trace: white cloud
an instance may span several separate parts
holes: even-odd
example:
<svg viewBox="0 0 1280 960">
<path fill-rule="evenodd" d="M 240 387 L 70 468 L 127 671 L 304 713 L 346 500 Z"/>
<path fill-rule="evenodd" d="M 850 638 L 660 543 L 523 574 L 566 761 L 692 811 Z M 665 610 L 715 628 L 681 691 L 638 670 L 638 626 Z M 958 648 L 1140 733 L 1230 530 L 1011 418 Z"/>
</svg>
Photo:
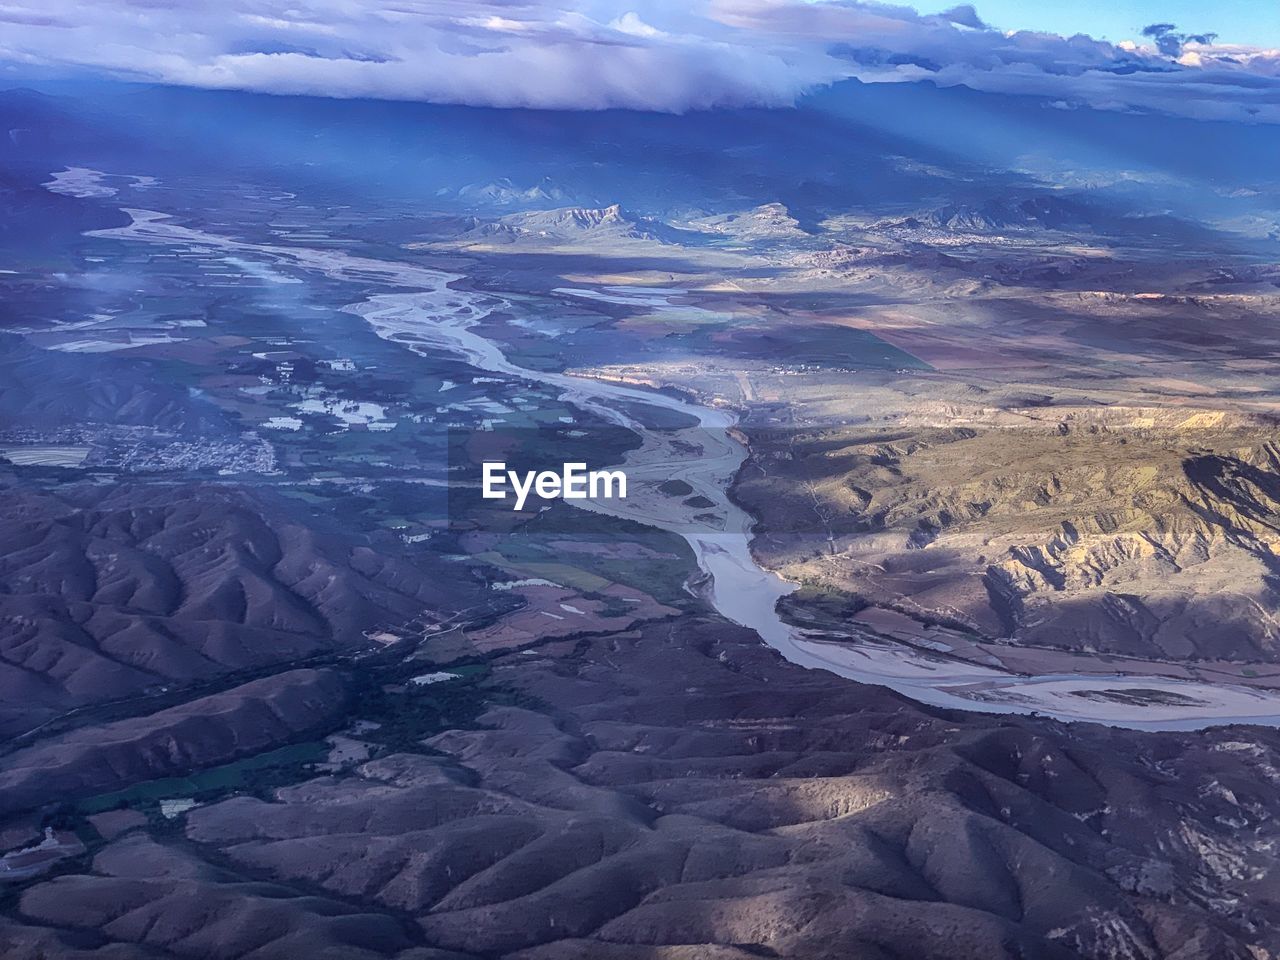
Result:
<svg viewBox="0 0 1280 960">
<path fill-rule="evenodd" d="M 663 32 L 658 30 L 642 20 L 634 11 L 628 11 L 618 18 L 610 22 L 610 26 L 620 32 L 634 36 L 650 38 L 664 36 Z"/>
<path fill-rule="evenodd" d="M 1280 52 L 1179 38 L 1178 60 L 1150 46 L 989 28 L 968 3 L 929 17 L 905 7 L 853 0 L 644 0 L 493 0 L 117 0 L 88 4 L 75 0 L 10 0 L 0 7 L 0 58 L 25 63 L 76 65 L 123 76 L 208 87 L 506 106 L 588 109 L 615 107 L 672 111 L 739 105 L 786 106 L 807 90 L 847 77 L 900 82 L 924 79 L 983 90 L 1044 95 L 1067 105 L 1123 110 L 1157 110 L 1203 117 L 1280 122 Z"/>
</svg>

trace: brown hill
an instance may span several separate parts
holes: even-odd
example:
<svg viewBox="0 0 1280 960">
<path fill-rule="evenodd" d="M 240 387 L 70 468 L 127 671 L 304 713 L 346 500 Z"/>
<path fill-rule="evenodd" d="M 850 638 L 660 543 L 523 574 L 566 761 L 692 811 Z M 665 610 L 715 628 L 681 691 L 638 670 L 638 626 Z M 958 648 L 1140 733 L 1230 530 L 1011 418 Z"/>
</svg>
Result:
<svg viewBox="0 0 1280 960">
<path fill-rule="evenodd" d="M 425 945 L 470 957 L 551 958 L 858 958 L 940 960 L 1250 957 L 1249 948 L 1273 949 L 1274 908 L 1265 891 L 1276 799 L 1257 776 L 1280 755 L 1275 735 L 1216 732 L 1183 737 L 981 718 L 943 719 L 879 690 L 785 664 L 746 631 L 691 619 L 588 642 L 569 659 L 512 655 L 495 661 L 495 683 L 544 708 L 492 708 L 478 729 L 439 734 L 428 745 L 444 757 L 397 753 L 344 774 L 281 789 L 273 800 L 239 797 L 189 813 L 187 835 L 206 854 L 279 884 L 414 918 Z M 75 915 L 76 897 L 52 913 L 41 893 L 42 919 L 57 924 Z M 124 909 L 100 917 L 109 926 Z"/>
<path fill-rule="evenodd" d="M 155 713 L 78 730 L 12 753 L 0 760 L 0 815 L 86 795 L 107 792 L 136 782 L 183 774 L 195 768 L 212 766 L 267 749 L 336 719 L 345 707 L 346 693 L 342 680 L 334 671 L 299 669 L 271 676 Z"/>
<path fill-rule="evenodd" d="M 460 595 L 438 573 L 430 576 L 398 555 L 393 541 L 376 545 L 359 534 L 337 528 L 323 530 L 271 495 L 212 485 L 181 488 L 122 485 L 105 492 L 98 488 L 79 489 L 55 496 L 9 487 L 0 510 L 0 730 L 23 731 L 65 709 L 133 695 L 156 687 L 267 667 L 333 650 L 352 650 L 368 643 L 361 633 L 374 626 L 401 623 L 430 606 L 450 606 Z"/>
<path fill-rule="evenodd" d="M 1274 661 L 1280 658 L 1280 629 L 1272 613 L 1280 604 L 1274 573 L 1280 569 L 1280 455 L 1265 424 L 1215 425 L 1222 415 L 1181 410 L 1164 422 L 1127 414 L 1125 423 L 1065 418 L 1016 428 L 835 429 L 779 438 L 776 444 L 764 435 L 758 447 L 766 472 L 744 471 L 738 495 L 762 515 L 767 533 L 755 546 L 768 562 L 795 578 L 844 590 L 858 602 L 893 608 L 923 622 L 942 623 L 992 638 L 1010 637 L 1028 644 L 1166 658 Z"/>
</svg>

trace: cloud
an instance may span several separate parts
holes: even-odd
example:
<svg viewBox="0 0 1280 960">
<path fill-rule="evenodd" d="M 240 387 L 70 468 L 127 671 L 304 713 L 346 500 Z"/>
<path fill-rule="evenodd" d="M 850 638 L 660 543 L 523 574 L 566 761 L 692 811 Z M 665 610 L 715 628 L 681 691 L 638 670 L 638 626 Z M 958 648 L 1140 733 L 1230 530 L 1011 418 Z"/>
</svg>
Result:
<svg viewBox="0 0 1280 960">
<path fill-rule="evenodd" d="M 531 0 L 189 0 L 175 3 L 134 0 L 85 4 L 75 0 L 10 0 L 0 7 L 13 24 L 0 37 L 0 58 L 20 63 L 68 65 L 104 71 L 119 76 L 203 87 L 517 107 L 598 109 L 612 107 L 675 111 L 737 105 L 787 106 L 806 90 L 841 77 L 844 67 L 812 44 L 802 51 L 720 23 L 689 9 L 697 4 L 647 0 L 641 11 L 604 2 L 542 2 Z M 30 21 L 37 13 L 63 21 L 56 29 Z"/>
<path fill-rule="evenodd" d="M 973 5 L 963 4 L 950 8 L 940 15 L 955 24 L 968 27 L 977 30 L 987 29 L 987 25 L 979 17 Z"/>
<path fill-rule="evenodd" d="M 635 36 L 651 38 L 663 36 L 663 32 L 642 21 L 634 11 L 628 11 L 618 18 L 610 22 L 611 27 L 623 33 Z"/>
<path fill-rule="evenodd" d="M 1173 58 L 1181 58 L 1185 46 L 1190 43 L 1204 46 L 1213 44 L 1217 37 L 1216 33 L 1191 34 L 1178 32 L 1175 23 L 1154 23 L 1143 28 L 1142 35 L 1153 40 L 1158 51 L 1166 56 Z"/>
<path fill-rule="evenodd" d="M 1174 24 L 1151 24 L 1137 41 L 1113 45 L 1090 37 L 994 29 L 968 3 L 928 16 L 906 7 L 858 0 L 485 0 L 107 0 L 6 0 L 0 7 L 0 59 L 21 63 L 76 66 L 117 76 L 204 87 L 514 107 L 597 109 L 614 107 L 675 112 L 726 106 L 786 106 L 816 87 L 853 76 L 869 82 L 931 82 L 990 91 L 1042 95 L 1062 105 L 1280 123 L 1280 51 L 1216 44 L 1214 35 L 1180 33 Z"/>
</svg>

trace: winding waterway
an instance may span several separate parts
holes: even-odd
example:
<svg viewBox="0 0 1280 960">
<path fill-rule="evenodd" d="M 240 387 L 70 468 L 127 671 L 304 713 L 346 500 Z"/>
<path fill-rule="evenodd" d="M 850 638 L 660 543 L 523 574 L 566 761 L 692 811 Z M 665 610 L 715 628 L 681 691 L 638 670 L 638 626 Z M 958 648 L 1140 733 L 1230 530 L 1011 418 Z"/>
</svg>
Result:
<svg viewBox="0 0 1280 960">
<path fill-rule="evenodd" d="M 734 414 L 672 396 L 618 383 L 526 368 L 511 361 L 498 344 L 475 331 L 494 297 L 454 287 L 464 277 L 415 265 L 357 257 L 338 250 L 247 243 L 175 224 L 164 215 L 132 209 L 133 224 L 96 234 L 144 242 L 219 248 L 263 257 L 275 264 L 405 291 L 377 294 L 344 308 L 364 319 L 378 336 L 425 355 L 448 350 L 478 370 L 553 387 L 565 402 L 637 432 L 642 445 L 627 454 L 625 465 L 632 493 L 625 499 L 573 502 L 595 511 L 632 520 L 683 536 L 709 581 L 704 596 L 725 618 L 751 629 L 789 661 L 809 668 L 824 669 L 858 682 L 883 685 L 917 701 L 941 707 L 996 713 L 1036 713 L 1067 721 L 1089 721 L 1149 730 L 1185 730 L 1232 723 L 1258 723 L 1280 727 L 1280 693 L 1172 678 L 1085 674 L 1023 676 L 925 654 L 905 646 L 817 640 L 782 620 L 777 602 L 797 587 L 757 564 L 750 549 L 752 518 L 728 497 L 729 484 L 749 453 L 732 431 Z M 698 425 L 676 430 L 649 430 L 629 412 L 638 405 L 683 414 Z M 713 505 L 687 509 L 656 491 L 657 483 L 680 478 Z M 1118 702 L 1105 696 L 1128 691 L 1157 691 L 1178 697 L 1177 703 Z"/>
</svg>

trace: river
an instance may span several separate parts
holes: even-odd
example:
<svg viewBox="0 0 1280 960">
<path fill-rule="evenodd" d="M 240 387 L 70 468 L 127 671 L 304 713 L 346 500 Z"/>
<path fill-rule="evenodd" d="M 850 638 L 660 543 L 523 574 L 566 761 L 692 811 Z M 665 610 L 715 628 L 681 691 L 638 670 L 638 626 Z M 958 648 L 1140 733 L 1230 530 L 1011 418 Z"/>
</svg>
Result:
<svg viewBox="0 0 1280 960">
<path fill-rule="evenodd" d="M 458 288 L 462 276 L 415 265 L 359 257 L 337 250 L 248 243 L 172 223 L 164 214 L 131 209 L 132 225 L 100 231 L 96 235 L 177 246 L 194 245 L 265 257 L 272 263 L 350 281 L 404 288 L 404 292 L 378 293 L 343 309 L 362 317 L 378 336 L 420 353 L 453 352 L 479 371 L 551 386 L 566 403 L 637 432 L 643 441 L 624 462 L 630 489 L 627 499 L 572 502 L 590 510 L 632 520 L 683 536 L 708 580 L 705 597 L 725 618 L 753 630 L 787 660 L 807 668 L 824 669 L 857 682 L 884 685 L 916 701 L 936 706 L 992 713 L 1034 713 L 1066 721 L 1087 721 L 1146 730 L 1188 730 L 1238 722 L 1280 726 L 1280 693 L 1238 686 L 1159 677 L 1085 674 L 1023 676 L 923 653 L 902 645 L 822 641 L 785 622 L 777 612 L 778 601 L 797 587 L 758 565 L 750 550 L 752 518 L 729 498 L 728 487 L 750 453 L 731 431 L 737 420 L 730 411 L 614 382 L 526 368 L 511 361 L 498 344 L 477 332 L 475 326 L 491 309 L 482 303 L 499 297 Z M 698 425 L 676 430 L 648 430 L 627 410 L 637 404 L 683 414 Z M 713 506 L 687 507 L 655 490 L 658 482 L 681 478 Z M 1155 691 L 1176 696 L 1177 703 L 1125 703 L 1112 698 L 1136 691 Z"/>
</svg>

